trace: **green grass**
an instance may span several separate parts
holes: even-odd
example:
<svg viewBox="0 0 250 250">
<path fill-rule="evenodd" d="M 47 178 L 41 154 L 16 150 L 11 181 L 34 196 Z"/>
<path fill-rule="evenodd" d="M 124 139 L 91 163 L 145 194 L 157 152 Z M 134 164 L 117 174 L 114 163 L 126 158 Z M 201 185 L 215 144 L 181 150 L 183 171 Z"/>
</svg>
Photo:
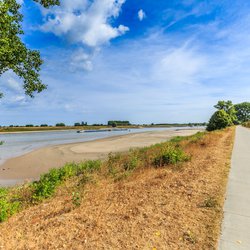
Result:
<svg viewBox="0 0 250 250">
<path fill-rule="evenodd" d="M 42 175 L 39 181 L 33 183 L 32 185 L 33 191 L 32 200 L 35 201 L 40 201 L 47 198 L 51 197 L 55 192 L 56 188 L 57 187 L 64 181 L 74 176 L 85 175 L 88 173 L 92 173 L 99 170 L 101 165 L 101 161 L 88 161 L 81 163 L 77 164 L 73 163 L 67 164 L 63 167 L 58 169 L 52 169 L 46 174 Z"/>
<path fill-rule="evenodd" d="M 9 194 L 9 190 L 5 188 L 0 188 L 0 222 L 2 222 L 4 221 L 18 211 L 20 207 L 20 202 L 16 200 L 15 201 L 15 197 L 11 197 Z"/>
<path fill-rule="evenodd" d="M 203 132 L 198 132 L 195 134 L 191 136 L 179 136 L 173 137 L 170 141 L 170 142 L 175 143 L 179 143 L 183 141 L 195 142 L 200 140 L 206 133 L 207 135 L 207 132 L 205 131 Z"/>
<path fill-rule="evenodd" d="M 156 168 L 161 167 L 165 168 L 173 165 L 177 165 L 190 160 L 190 156 L 185 153 L 181 145 L 182 140 L 192 143 L 201 140 L 205 133 L 197 133 L 196 135 L 185 137 L 174 137 L 171 141 L 157 144 L 147 147 L 131 150 L 126 153 L 109 154 L 108 159 L 102 162 L 98 160 L 94 161 L 88 161 L 76 164 L 77 163 L 71 163 L 67 164 L 61 168 L 56 169 L 52 169 L 47 173 L 41 176 L 39 181 L 14 188 L 0 188 L 0 223 L 6 220 L 11 216 L 18 211 L 27 207 L 38 203 L 53 196 L 55 193 L 58 187 L 71 178 L 75 178 L 77 181 L 71 192 L 72 196 L 72 202 L 75 206 L 79 206 L 82 198 L 81 193 L 85 185 L 91 181 L 94 174 L 96 174 L 110 178 L 115 181 L 123 180 L 130 176 L 135 170 L 143 168 Z"/>
</svg>

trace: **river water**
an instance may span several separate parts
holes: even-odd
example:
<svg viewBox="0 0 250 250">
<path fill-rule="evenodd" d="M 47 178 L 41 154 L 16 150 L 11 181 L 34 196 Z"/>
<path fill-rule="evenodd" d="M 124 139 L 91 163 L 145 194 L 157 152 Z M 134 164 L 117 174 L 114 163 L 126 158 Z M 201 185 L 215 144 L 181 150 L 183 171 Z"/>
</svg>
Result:
<svg viewBox="0 0 250 250">
<path fill-rule="evenodd" d="M 8 159 L 22 155 L 32 151 L 36 149 L 48 146 L 54 145 L 58 145 L 62 144 L 83 142 L 95 140 L 109 137 L 119 135 L 124 135 L 132 133 L 140 133 L 150 131 L 174 130 L 179 129 L 188 129 L 186 128 L 177 128 L 173 127 L 171 128 L 150 128 L 130 129 L 126 131 L 97 132 L 85 133 L 76 133 L 76 130 L 59 131 L 37 132 L 0 134 L 0 141 L 4 141 L 4 144 L 0 146 L 0 165 Z"/>
</svg>

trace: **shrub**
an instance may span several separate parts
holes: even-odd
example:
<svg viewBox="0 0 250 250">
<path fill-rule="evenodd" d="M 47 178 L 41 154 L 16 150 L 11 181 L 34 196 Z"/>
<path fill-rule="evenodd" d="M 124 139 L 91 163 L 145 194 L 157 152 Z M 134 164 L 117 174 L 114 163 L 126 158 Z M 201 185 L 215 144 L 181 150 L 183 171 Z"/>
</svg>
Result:
<svg viewBox="0 0 250 250">
<path fill-rule="evenodd" d="M 162 149 L 155 157 L 153 160 L 153 165 L 157 167 L 160 167 L 171 164 L 175 164 L 189 160 L 190 157 L 186 155 L 184 151 L 182 149 L 169 146 L 162 148 Z"/>
<path fill-rule="evenodd" d="M 218 204 L 217 200 L 213 197 L 207 197 L 204 201 L 202 205 L 201 206 L 201 207 L 208 208 L 213 208 L 217 206 Z"/>
<path fill-rule="evenodd" d="M 243 126 L 250 128 L 250 121 L 243 123 Z"/>
<path fill-rule="evenodd" d="M 233 125 L 232 119 L 231 118 L 229 114 L 228 114 L 223 110 L 219 110 L 215 112 L 210 119 L 210 120 L 207 127 L 207 131 L 211 131 L 219 129 L 222 129 L 227 127 Z"/>
<path fill-rule="evenodd" d="M 2 222 L 9 218 L 9 217 L 15 213 L 19 210 L 20 204 L 18 201 L 10 200 L 8 197 L 8 193 L 7 189 L 3 188 L 0 188 L 0 222 Z"/>
<path fill-rule="evenodd" d="M 56 127 L 65 127 L 65 124 L 63 123 L 58 123 L 57 122 Z"/>
<path fill-rule="evenodd" d="M 125 159 L 124 160 L 122 166 L 123 164 L 123 169 L 126 171 L 132 171 L 137 168 L 138 164 L 139 164 L 139 160 L 137 156 L 136 155 L 132 155 L 130 156 Z"/>
<path fill-rule="evenodd" d="M 39 181 L 33 183 L 33 201 L 38 201 L 51 197 L 54 193 L 56 189 L 56 187 L 62 183 L 66 179 L 86 172 L 91 173 L 94 171 L 98 170 L 100 168 L 101 162 L 99 161 L 87 161 L 87 162 L 76 164 L 75 163 L 67 164 L 63 167 L 58 169 L 52 169 L 46 174 L 42 175 Z"/>
</svg>

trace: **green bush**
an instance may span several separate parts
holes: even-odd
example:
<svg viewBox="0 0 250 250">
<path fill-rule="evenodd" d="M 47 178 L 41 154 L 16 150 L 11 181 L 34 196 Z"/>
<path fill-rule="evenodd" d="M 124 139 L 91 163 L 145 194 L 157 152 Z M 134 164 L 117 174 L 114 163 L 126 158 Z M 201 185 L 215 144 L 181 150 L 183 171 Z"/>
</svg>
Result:
<svg viewBox="0 0 250 250">
<path fill-rule="evenodd" d="M 40 180 L 36 182 L 33 183 L 33 195 L 32 197 L 34 201 L 38 201 L 51 197 L 54 193 L 56 189 L 56 187 L 60 185 L 63 181 L 69 178 L 86 172 L 91 173 L 99 169 L 101 165 L 101 161 L 87 161 L 87 162 L 76 164 L 75 163 L 67 164 L 63 167 L 58 169 L 52 169 L 47 173 L 41 176 Z"/>
<path fill-rule="evenodd" d="M 169 147 L 165 147 L 154 157 L 153 161 L 153 165 L 157 167 L 160 167 L 171 164 L 175 164 L 189 160 L 189 158 L 182 149 L 168 146 Z"/>
<path fill-rule="evenodd" d="M 244 127 L 250 128 L 250 121 L 246 122 L 242 124 Z"/>
<path fill-rule="evenodd" d="M 207 127 L 207 131 L 211 131 L 219 129 L 222 129 L 227 127 L 233 125 L 233 122 L 229 114 L 227 113 L 223 110 L 219 110 L 215 112 L 210 119 L 210 120 Z"/>
<path fill-rule="evenodd" d="M 130 156 L 124 160 L 123 165 L 123 169 L 126 171 L 132 171 L 137 168 L 138 164 L 139 164 L 139 160 L 137 156 L 136 155 L 132 155 Z"/>
<path fill-rule="evenodd" d="M 0 188 L 0 222 L 2 222 L 6 220 L 15 213 L 19 210 L 20 204 L 18 201 L 12 200 L 9 199 L 8 190 L 4 188 Z"/>
</svg>

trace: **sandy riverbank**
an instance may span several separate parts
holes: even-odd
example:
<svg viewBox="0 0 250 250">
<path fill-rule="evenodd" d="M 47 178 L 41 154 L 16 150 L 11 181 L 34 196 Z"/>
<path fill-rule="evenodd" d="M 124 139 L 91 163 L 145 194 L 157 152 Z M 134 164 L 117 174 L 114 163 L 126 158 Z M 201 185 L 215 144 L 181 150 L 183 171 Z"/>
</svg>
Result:
<svg viewBox="0 0 250 250">
<path fill-rule="evenodd" d="M 132 148 L 148 146 L 153 144 L 162 142 L 167 140 L 174 136 L 185 136 L 194 134 L 201 130 L 191 129 L 190 130 L 162 131 L 157 131 L 126 135 L 122 136 L 111 137 L 104 139 L 81 143 L 77 143 L 47 147 L 39 149 L 25 155 L 8 160 L 0 166 L 0 185 L 5 185 L 12 184 L 15 182 L 21 182 L 25 180 L 33 180 L 39 177 L 43 173 L 47 172 L 51 168 L 63 166 L 66 162 L 78 162 L 91 159 L 103 159 L 111 152 L 119 152 L 126 151 Z"/>
</svg>

